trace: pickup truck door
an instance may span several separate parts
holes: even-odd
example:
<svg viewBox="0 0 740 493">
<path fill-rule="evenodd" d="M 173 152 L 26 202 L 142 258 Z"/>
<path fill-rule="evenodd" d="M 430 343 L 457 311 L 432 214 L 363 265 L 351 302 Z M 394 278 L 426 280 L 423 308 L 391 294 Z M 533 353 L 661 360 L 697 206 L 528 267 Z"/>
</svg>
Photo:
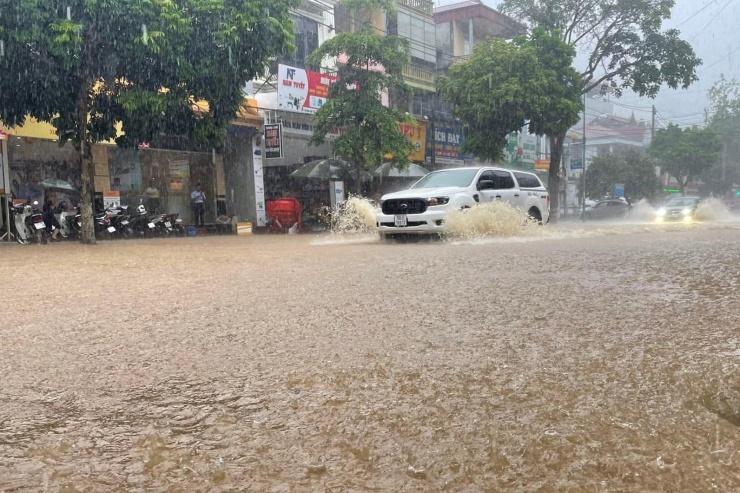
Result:
<svg viewBox="0 0 740 493">
<path fill-rule="evenodd" d="M 521 207 L 520 201 L 523 197 L 515 186 L 514 180 L 510 172 L 502 170 L 488 170 L 481 174 L 478 182 L 483 181 L 492 187 L 478 191 L 481 197 L 481 202 L 504 201 L 508 202 L 514 206 Z"/>
</svg>

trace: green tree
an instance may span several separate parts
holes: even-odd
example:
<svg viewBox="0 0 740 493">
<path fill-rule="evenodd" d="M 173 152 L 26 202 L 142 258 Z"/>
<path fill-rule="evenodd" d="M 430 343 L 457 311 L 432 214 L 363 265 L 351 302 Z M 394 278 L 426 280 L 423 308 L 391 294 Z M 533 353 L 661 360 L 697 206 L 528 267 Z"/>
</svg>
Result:
<svg viewBox="0 0 740 493">
<path fill-rule="evenodd" d="M 242 89 L 246 82 L 262 72 L 269 59 L 291 49 L 292 27 L 288 10 L 298 4 L 298 0 L 23 0 L 3 3 L 0 22 L 0 119 L 12 126 L 22 125 L 28 116 L 51 123 L 57 128 L 60 142 L 72 141 L 80 151 L 81 181 L 82 242 L 95 243 L 92 215 L 93 181 L 91 144 L 115 138 L 120 146 L 134 147 L 143 142 L 155 142 L 164 135 L 174 135 L 216 147 L 225 136 L 225 129 L 243 102 Z M 193 105 L 201 100 L 209 104 L 205 114 Z M 119 122 L 125 134 L 116 138 Z"/>
<path fill-rule="evenodd" d="M 583 94 L 605 85 L 610 86 L 618 96 L 627 88 L 642 96 L 655 97 L 663 84 L 671 88 L 687 87 L 697 80 L 696 69 L 701 62 L 696 56 L 690 44 L 680 38 L 678 29 L 661 30 L 663 21 L 670 17 L 675 0 L 504 0 L 500 7 L 502 11 L 532 26 L 542 26 L 553 32 L 557 29 L 562 40 L 588 55 L 586 66 L 581 72 Z M 565 132 L 558 135 L 550 135 L 551 153 L 549 188 L 553 191 L 559 190 L 559 169 Z M 558 209 L 558 194 L 553 192 L 553 209 Z"/>
<path fill-rule="evenodd" d="M 470 126 L 464 144 L 465 150 L 485 159 L 501 159 L 507 135 L 528 124 L 530 133 L 541 135 L 562 135 L 579 120 L 581 83 L 578 72 L 571 67 L 576 50 L 544 29 L 536 28 L 529 37 L 517 37 L 510 43 L 496 37 L 476 46 L 469 61 L 451 66 L 448 77 L 440 79 L 440 89 L 445 100 L 454 106 L 454 114 Z"/>
<path fill-rule="evenodd" d="M 624 153 L 599 156 L 595 158 L 588 168 L 585 175 L 586 192 L 592 199 L 614 194 L 614 186 L 619 183 L 625 185 L 625 195 L 633 201 L 643 199 L 653 200 L 658 190 L 659 182 L 655 170 L 655 164 L 647 155 L 633 151 L 628 151 Z M 582 193 L 582 182 L 579 182 L 579 197 Z"/>
<path fill-rule="evenodd" d="M 718 162 L 720 155 L 721 139 L 715 131 L 709 128 L 702 128 L 694 127 L 683 129 L 672 123 L 665 129 L 658 130 L 648 150 L 649 154 L 655 158 L 662 171 L 668 173 L 677 180 L 681 193 L 684 194 L 686 185 L 689 181 L 698 179 L 708 170 Z"/>
<path fill-rule="evenodd" d="M 341 129 L 341 134 L 333 143 L 334 152 L 351 163 L 354 170 L 354 191 L 360 193 L 363 173 L 380 164 L 384 155 L 392 155 L 397 167 L 401 169 L 408 165 L 412 144 L 401 132 L 398 125 L 401 121 L 414 122 L 403 113 L 391 107 L 383 106 L 381 96 L 383 92 L 402 92 L 407 89 L 402 76 L 403 67 L 409 62 L 408 41 L 396 36 L 386 36 L 375 31 L 368 21 L 356 31 L 340 33 L 320 46 L 310 57 L 310 62 L 318 65 L 326 57 L 346 56 L 346 62 L 338 67 L 338 82 L 331 86 L 326 103 L 315 113 L 316 124 L 311 141 L 313 145 L 323 144 L 332 129 Z M 339 2 L 357 19 L 368 19 L 370 9 L 382 9 L 392 14 L 393 2 L 386 0 L 344 0 Z"/>
<path fill-rule="evenodd" d="M 719 164 L 704 174 L 703 180 L 711 192 L 718 194 L 722 194 L 733 188 L 734 184 L 740 181 L 740 83 L 735 79 L 727 79 L 723 75 L 710 90 L 709 95 L 710 105 L 706 112 L 709 127 L 718 134 L 722 142 L 722 158 Z"/>
</svg>

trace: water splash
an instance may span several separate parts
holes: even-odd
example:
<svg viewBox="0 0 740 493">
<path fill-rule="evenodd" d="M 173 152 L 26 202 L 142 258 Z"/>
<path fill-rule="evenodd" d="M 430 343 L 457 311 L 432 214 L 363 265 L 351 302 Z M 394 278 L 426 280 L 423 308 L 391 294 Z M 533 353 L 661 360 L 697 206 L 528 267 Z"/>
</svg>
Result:
<svg viewBox="0 0 740 493">
<path fill-rule="evenodd" d="M 376 226 L 376 214 L 378 210 L 374 204 L 365 198 L 357 196 L 350 196 L 348 200 L 336 211 L 332 214 L 331 225 L 331 230 L 333 234 L 354 234 L 359 233 L 366 234 L 370 233 L 374 234 Z"/>
<path fill-rule="evenodd" d="M 628 219 L 631 222 L 655 222 L 656 216 L 656 210 L 645 198 L 633 204 Z"/>
<path fill-rule="evenodd" d="M 469 239 L 489 237 L 535 236 L 541 233 L 542 228 L 521 209 L 504 202 L 489 202 L 491 203 L 480 204 L 468 209 L 450 211 L 446 219 L 445 235 L 449 238 L 460 238 Z"/>
<path fill-rule="evenodd" d="M 695 219 L 698 221 L 724 222 L 733 220 L 732 215 L 722 201 L 716 198 L 709 198 L 700 203 L 694 215 Z"/>
</svg>

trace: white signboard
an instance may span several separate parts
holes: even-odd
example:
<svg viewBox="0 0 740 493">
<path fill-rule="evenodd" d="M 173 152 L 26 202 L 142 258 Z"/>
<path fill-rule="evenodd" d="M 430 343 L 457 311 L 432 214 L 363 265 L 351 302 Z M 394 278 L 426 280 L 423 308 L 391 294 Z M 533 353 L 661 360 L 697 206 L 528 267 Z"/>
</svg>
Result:
<svg viewBox="0 0 740 493">
<path fill-rule="evenodd" d="M 313 114 L 325 104 L 330 85 L 336 81 L 336 77 L 307 70 L 280 64 L 278 70 L 277 105 L 279 109 L 303 113 Z"/>
<path fill-rule="evenodd" d="M 263 159 L 261 146 L 257 142 L 257 137 L 255 136 L 252 140 L 253 159 L 254 179 L 256 210 L 256 226 L 265 226 L 267 222 L 264 185 Z"/>
</svg>

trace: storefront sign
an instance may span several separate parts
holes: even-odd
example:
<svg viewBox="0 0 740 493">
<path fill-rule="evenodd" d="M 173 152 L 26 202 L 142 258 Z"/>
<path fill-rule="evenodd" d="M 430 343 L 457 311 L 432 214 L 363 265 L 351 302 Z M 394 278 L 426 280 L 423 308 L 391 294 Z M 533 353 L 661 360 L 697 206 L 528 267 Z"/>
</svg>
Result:
<svg viewBox="0 0 740 493">
<path fill-rule="evenodd" d="M 280 64 L 278 68 L 278 79 L 277 98 L 278 108 L 289 111 L 313 114 L 325 104 L 330 85 L 338 79 L 334 76 L 310 71 Z"/>
<path fill-rule="evenodd" d="M 103 200 L 105 209 L 115 209 L 121 205 L 120 192 L 116 191 L 103 191 Z"/>
<path fill-rule="evenodd" d="M 282 124 L 278 123 L 279 124 L 265 124 L 264 129 L 265 154 L 264 159 L 276 159 L 283 158 Z"/>
<path fill-rule="evenodd" d="M 427 137 L 427 121 L 418 121 L 415 123 L 410 123 L 400 122 L 398 125 L 401 132 L 411 143 L 413 147 L 408 159 L 413 162 L 423 162 L 425 157 Z M 383 157 L 388 160 L 392 160 L 394 155 L 387 154 Z"/>
<path fill-rule="evenodd" d="M 427 134 L 427 142 L 431 144 L 427 146 L 426 157 L 428 161 L 432 161 L 432 153 L 434 153 L 434 161 L 438 164 L 459 164 L 463 163 L 465 159 L 473 159 L 472 155 L 462 153 L 462 148 L 464 141 L 463 126 L 459 124 L 448 122 L 441 122 L 437 121 L 430 125 Z"/>
<path fill-rule="evenodd" d="M 504 161 L 508 164 L 526 169 L 535 169 L 536 152 L 537 142 L 537 136 L 521 132 L 513 132 L 508 135 L 506 148 L 504 152 Z"/>
<path fill-rule="evenodd" d="M 257 142 L 257 137 L 252 137 L 252 151 L 254 175 L 255 198 L 256 204 L 257 226 L 265 226 L 267 222 L 265 203 L 264 174 L 262 152 L 261 146 Z"/>
<path fill-rule="evenodd" d="M 189 160 L 186 159 L 182 160 L 172 160 L 168 163 L 170 178 L 177 180 L 182 180 L 188 178 L 190 175 L 190 171 Z"/>
<path fill-rule="evenodd" d="M 410 160 L 416 162 L 424 162 L 426 151 L 427 121 L 419 121 L 415 124 L 405 123 L 399 123 L 399 127 L 401 131 L 412 143 L 413 149 L 409 157 Z"/>
<path fill-rule="evenodd" d="M 534 169 L 539 170 L 549 170 L 550 166 L 550 160 L 548 159 L 536 159 L 534 163 Z"/>
</svg>

